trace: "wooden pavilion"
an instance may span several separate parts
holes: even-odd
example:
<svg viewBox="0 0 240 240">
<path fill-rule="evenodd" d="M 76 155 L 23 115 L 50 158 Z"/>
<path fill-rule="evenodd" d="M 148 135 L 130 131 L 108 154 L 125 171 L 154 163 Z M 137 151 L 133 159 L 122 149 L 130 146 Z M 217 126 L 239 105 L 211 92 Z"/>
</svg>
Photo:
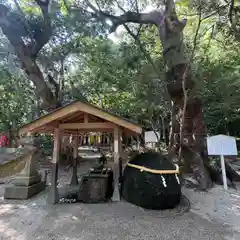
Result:
<svg viewBox="0 0 240 240">
<path fill-rule="evenodd" d="M 109 132 L 113 133 L 113 152 L 114 159 L 113 163 L 114 179 L 114 188 L 113 201 L 120 201 L 119 188 L 119 158 L 122 152 L 121 137 L 123 133 L 127 136 L 132 136 L 142 134 L 142 127 L 135 123 L 85 102 L 78 101 L 74 101 L 47 114 L 23 126 L 19 131 L 19 135 L 22 136 L 29 134 L 40 133 L 54 134 L 54 144 L 52 160 L 52 178 L 51 187 L 49 193 L 49 199 L 52 204 L 59 202 L 59 196 L 57 186 L 58 165 L 60 153 L 61 138 L 66 135 L 70 136 L 71 135 L 77 136 L 87 132 Z M 77 167 L 78 147 L 79 143 L 75 141 L 73 153 L 73 172 L 72 181 L 77 183 Z"/>
</svg>

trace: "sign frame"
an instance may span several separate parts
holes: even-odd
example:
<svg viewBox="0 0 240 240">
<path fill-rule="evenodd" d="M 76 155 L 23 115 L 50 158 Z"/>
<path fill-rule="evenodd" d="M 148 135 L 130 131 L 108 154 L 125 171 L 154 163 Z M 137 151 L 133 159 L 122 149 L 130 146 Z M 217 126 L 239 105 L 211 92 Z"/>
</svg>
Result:
<svg viewBox="0 0 240 240">
<path fill-rule="evenodd" d="M 236 138 L 234 137 L 221 134 L 220 135 L 210 136 L 212 137 L 207 137 L 207 145 L 208 155 L 213 156 L 218 156 L 220 155 L 221 164 L 222 174 L 224 189 L 228 190 L 227 181 L 226 172 L 224 156 L 236 156 L 238 155 L 236 142 Z"/>
</svg>

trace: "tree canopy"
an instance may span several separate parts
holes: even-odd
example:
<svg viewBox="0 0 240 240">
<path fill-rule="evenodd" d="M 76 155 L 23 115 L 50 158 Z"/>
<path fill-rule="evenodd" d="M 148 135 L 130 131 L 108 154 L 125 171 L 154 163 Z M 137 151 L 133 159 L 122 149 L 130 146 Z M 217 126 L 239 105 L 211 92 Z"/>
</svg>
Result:
<svg viewBox="0 0 240 240">
<path fill-rule="evenodd" d="M 145 18 L 148 12 L 155 11 L 161 12 L 165 1 L 137 0 L 116 0 L 76 1 L 72 0 L 52 1 L 34 0 L 30 1 L 17 0 L 10 2 L 3 1 L 0 7 L 1 47 L 0 56 L 0 72 L 1 76 L 0 89 L 1 93 L 0 130 L 7 130 L 12 127 L 16 128 L 20 125 L 45 112 L 73 99 L 85 99 L 103 108 L 110 109 L 127 117 L 137 120 L 148 128 L 162 128 L 162 123 L 167 129 L 171 113 L 171 105 L 164 80 L 165 66 L 157 28 L 147 24 L 152 21 Z M 194 55 L 192 60 L 193 78 L 197 85 L 197 92 L 203 99 L 205 118 L 209 133 L 228 133 L 238 136 L 240 131 L 238 126 L 240 103 L 239 99 L 240 83 L 239 77 L 240 69 L 240 23 L 239 19 L 240 9 L 236 1 L 211 1 L 203 0 L 187 1 L 176 1 L 176 9 L 178 16 L 187 18 L 187 23 L 184 29 L 184 39 L 186 47 L 186 52 L 190 57 L 194 49 Z"/>
</svg>

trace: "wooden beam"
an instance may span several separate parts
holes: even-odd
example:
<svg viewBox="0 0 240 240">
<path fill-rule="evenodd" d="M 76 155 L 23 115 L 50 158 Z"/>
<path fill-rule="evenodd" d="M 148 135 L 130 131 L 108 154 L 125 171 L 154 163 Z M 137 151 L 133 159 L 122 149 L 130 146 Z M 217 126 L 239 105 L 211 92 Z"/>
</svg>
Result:
<svg viewBox="0 0 240 240">
<path fill-rule="evenodd" d="M 137 140 L 137 150 L 140 151 L 140 139 L 139 135 L 136 136 Z"/>
<path fill-rule="evenodd" d="M 61 129 L 61 134 L 62 136 L 66 136 L 71 135 L 71 134 L 75 136 L 75 135 L 79 136 L 77 135 L 82 135 L 86 133 L 87 131 L 87 133 L 96 132 L 102 133 L 103 132 L 109 133 L 113 132 L 113 128 L 98 129 L 94 128 L 92 129 Z M 46 130 L 42 129 L 43 130 L 39 130 L 39 133 L 43 133 L 52 134 L 53 136 L 54 132 L 54 129 L 50 129 Z"/>
<path fill-rule="evenodd" d="M 73 162 L 72 177 L 70 185 L 73 185 L 74 186 L 78 184 L 77 168 L 78 148 L 79 143 L 78 139 L 79 140 L 77 136 L 75 136 L 73 142 L 74 140 L 73 147 Z"/>
<path fill-rule="evenodd" d="M 88 119 L 89 115 L 86 113 L 84 113 L 84 123 L 88 123 L 89 121 L 89 117 Z"/>
<path fill-rule="evenodd" d="M 120 131 L 119 127 L 115 127 L 114 130 L 114 144 L 113 142 L 114 148 L 114 160 L 113 167 L 114 185 L 114 190 L 112 200 L 115 201 L 120 201 L 119 183 L 119 155 L 120 151 L 119 146 L 120 135 Z"/>
<path fill-rule="evenodd" d="M 122 127 L 127 128 L 132 131 L 138 133 L 142 133 L 142 129 L 139 125 L 135 124 L 123 119 L 122 118 L 111 114 L 88 104 L 82 102 L 78 102 L 79 108 L 84 112 L 98 117 L 106 120 Z"/>
<path fill-rule="evenodd" d="M 53 204 L 57 203 L 59 200 L 59 195 L 57 186 L 58 172 L 58 166 L 60 150 L 60 129 L 58 128 L 55 129 L 54 138 L 54 146 L 52 160 L 52 177 L 51 186 L 49 192 L 48 201 Z"/>
<path fill-rule="evenodd" d="M 119 128 L 114 128 L 114 163 L 118 163 L 119 155 L 119 149 L 120 151 L 119 146 Z"/>
<path fill-rule="evenodd" d="M 101 123 L 71 123 L 59 124 L 59 128 L 62 129 L 96 129 L 94 130 L 101 129 L 112 129 L 116 126 L 115 125 L 109 122 L 105 122 Z"/>
</svg>

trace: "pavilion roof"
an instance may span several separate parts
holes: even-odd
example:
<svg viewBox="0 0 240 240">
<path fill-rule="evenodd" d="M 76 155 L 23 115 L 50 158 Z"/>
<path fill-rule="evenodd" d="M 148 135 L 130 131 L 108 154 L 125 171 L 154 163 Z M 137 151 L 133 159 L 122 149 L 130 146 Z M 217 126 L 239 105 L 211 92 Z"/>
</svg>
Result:
<svg viewBox="0 0 240 240">
<path fill-rule="evenodd" d="M 116 114 L 109 111 L 105 110 L 86 102 L 77 100 L 56 109 L 22 126 L 19 130 L 20 135 L 29 133 L 53 133 L 55 128 L 59 127 L 63 133 L 68 134 L 74 134 L 84 132 L 108 132 L 113 130 L 117 126 L 122 128 L 124 132 L 135 134 L 140 134 L 142 131 L 142 127 L 138 124 L 128 119 L 122 117 Z"/>
</svg>

